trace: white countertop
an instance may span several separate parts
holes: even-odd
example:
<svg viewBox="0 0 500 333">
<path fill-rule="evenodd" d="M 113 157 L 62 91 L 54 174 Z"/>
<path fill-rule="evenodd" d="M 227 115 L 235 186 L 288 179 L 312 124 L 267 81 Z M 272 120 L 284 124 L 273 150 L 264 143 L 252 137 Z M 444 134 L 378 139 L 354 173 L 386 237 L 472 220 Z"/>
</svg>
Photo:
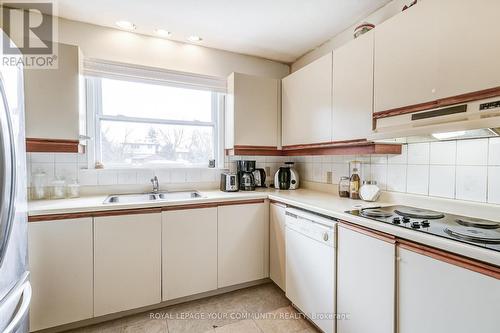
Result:
<svg viewBox="0 0 500 333">
<path fill-rule="evenodd" d="M 250 192 L 238 192 L 230 193 L 217 190 L 200 191 L 204 198 L 191 199 L 180 201 L 136 203 L 132 204 L 104 204 L 105 196 L 92 196 L 73 199 L 50 200 L 30 201 L 28 207 L 30 216 L 57 214 L 63 214 L 126 209 L 161 207 L 190 204 L 258 199 L 269 199 L 324 215 L 343 220 L 393 235 L 397 237 L 413 241 L 500 266 L 500 252 L 498 252 L 420 232 L 355 216 L 345 213 L 346 211 L 363 207 L 397 204 L 405 204 L 426 208 L 441 207 L 441 211 L 458 214 L 487 218 L 494 215 L 500 216 L 500 207 L 489 206 L 438 199 L 432 199 L 406 195 L 402 196 L 383 195 L 381 202 L 371 203 L 341 198 L 334 194 L 304 189 L 292 191 L 280 191 L 272 189 Z M 481 209 L 481 214 L 474 213 Z"/>
</svg>

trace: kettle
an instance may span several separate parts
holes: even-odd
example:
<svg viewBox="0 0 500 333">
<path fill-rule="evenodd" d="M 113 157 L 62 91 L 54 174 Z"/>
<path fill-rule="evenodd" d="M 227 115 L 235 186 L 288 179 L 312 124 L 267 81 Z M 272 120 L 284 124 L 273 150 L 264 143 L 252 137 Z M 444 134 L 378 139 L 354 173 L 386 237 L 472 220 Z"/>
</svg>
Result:
<svg viewBox="0 0 500 333">
<path fill-rule="evenodd" d="M 279 168 L 280 169 L 276 172 L 274 181 L 275 183 L 275 188 L 278 189 L 282 190 L 286 190 L 290 189 L 291 181 L 291 171 L 289 166 L 283 166 Z"/>
</svg>

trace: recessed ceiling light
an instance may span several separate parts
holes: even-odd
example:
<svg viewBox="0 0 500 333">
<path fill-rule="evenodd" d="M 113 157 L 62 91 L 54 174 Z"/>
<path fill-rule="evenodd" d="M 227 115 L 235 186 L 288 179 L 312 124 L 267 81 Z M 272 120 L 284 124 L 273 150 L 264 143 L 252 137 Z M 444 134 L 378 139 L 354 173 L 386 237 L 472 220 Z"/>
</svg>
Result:
<svg viewBox="0 0 500 333">
<path fill-rule="evenodd" d="M 117 23 L 115 24 L 122 29 L 129 30 L 135 30 L 136 26 L 132 23 L 128 21 L 123 20 L 115 22 Z"/>
<path fill-rule="evenodd" d="M 187 39 L 191 42 L 201 42 L 203 39 L 201 37 L 194 35 L 191 36 Z"/>
<path fill-rule="evenodd" d="M 171 36 L 171 32 L 163 29 L 156 29 L 155 32 L 155 34 L 161 37 L 167 37 Z"/>
</svg>

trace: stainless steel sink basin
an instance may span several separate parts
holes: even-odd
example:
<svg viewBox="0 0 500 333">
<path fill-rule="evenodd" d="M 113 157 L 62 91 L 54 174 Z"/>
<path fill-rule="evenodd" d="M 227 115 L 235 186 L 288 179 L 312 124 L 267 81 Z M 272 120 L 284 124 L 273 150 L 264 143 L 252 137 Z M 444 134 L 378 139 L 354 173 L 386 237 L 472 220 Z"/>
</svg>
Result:
<svg viewBox="0 0 500 333">
<path fill-rule="evenodd" d="M 137 203 L 157 201 L 176 201 L 194 199 L 204 197 L 197 191 L 178 191 L 174 192 L 163 192 L 155 193 L 133 194 L 127 194 L 111 195 L 106 198 L 104 202 L 105 204 L 120 203 Z"/>
</svg>

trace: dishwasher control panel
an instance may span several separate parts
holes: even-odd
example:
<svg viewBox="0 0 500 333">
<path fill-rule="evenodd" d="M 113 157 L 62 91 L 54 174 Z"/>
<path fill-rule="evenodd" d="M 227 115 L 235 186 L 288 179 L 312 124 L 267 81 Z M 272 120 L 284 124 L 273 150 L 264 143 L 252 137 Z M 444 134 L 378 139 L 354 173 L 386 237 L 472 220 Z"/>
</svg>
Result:
<svg viewBox="0 0 500 333">
<path fill-rule="evenodd" d="M 319 219 L 310 218 L 310 216 L 305 217 L 287 211 L 286 218 L 286 227 L 314 240 L 325 244 L 331 246 L 335 246 L 335 231 L 336 221 L 330 220 L 325 221 L 320 219 L 325 219 L 322 217 L 318 216 Z M 328 221 L 328 225 L 324 223 Z"/>
</svg>

